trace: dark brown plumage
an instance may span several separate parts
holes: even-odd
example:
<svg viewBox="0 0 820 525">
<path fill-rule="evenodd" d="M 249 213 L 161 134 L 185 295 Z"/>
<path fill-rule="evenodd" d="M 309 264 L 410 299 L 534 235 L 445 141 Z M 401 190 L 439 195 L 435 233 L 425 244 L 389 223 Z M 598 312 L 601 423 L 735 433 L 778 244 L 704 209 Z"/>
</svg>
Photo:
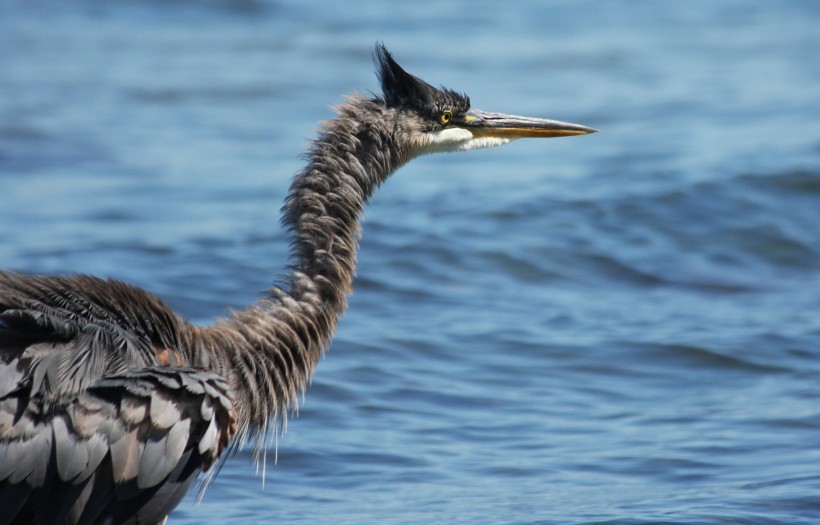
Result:
<svg viewBox="0 0 820 525">
<path fill-rule="evenodd" d="M 469 99 L 452 91 L 435 88 L 402 70 L 383 47 L 377 46 L 376 55 L 384 95 L 373 99 L 353 97 L 337 109 L 337 118 L 324 124 L 308 155 L 308 166 L 295 177 L 283 209 L 283 223 L 292 236 L 290 273 L 283 285 L 272 288 L 261 301 L 207 327 L 192 326 L 150 293 L 121 282 L 86 276 L 47 277 L 0 271 L 0 525 L 11 523 L 119 524 L 158 523 L 177 505 L 199 472 L 209 470 L 225 450 L 249 437 L 260 454 L 269 431 L 276 429 L 307 384 L 336 327 L 351 291 L 361 213 L 373 191 L 402 164 L 421 153 L 462 150 L 498 145 L 523 136 L 560 136 L 593 132 L 582 126 L 470 110 Z"/>
</svg>

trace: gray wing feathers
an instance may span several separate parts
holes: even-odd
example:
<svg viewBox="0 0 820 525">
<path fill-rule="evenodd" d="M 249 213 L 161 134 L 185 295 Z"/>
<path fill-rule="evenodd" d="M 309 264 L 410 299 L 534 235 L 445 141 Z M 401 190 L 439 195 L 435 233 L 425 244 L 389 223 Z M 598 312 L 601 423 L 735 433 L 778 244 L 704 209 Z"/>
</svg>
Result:
<svg viewBox="0 0 820 525">
<path fill-rule="evenodd" d="M 45 479 L 53 441 L 51 433 L 37 434 L 27 441 L 8 442 L 8 447 L 2 447 L 4 449 L 3 465 L 8 465 L 6 472 L 0 475 L 5 475 L 10 484 L 15 484 L 24 481 L 38 483 L 43 483 Z"/>
<path fill-rule="evenodd" d="M 55 495 L 63 494 L 71 501 L 61 503 L 70 507 L 69 514 L 78 520 L 89 515 L 87 509 L 76 506 L 94 506 L 97 517 L 104 517 L 109 502 L 116 498 L 118 505 L 168 483 L 172 486 L 188 483 L 199 471 L 208 469 L 221 453 L 235 429 L 235 419 L 229 387 L 221 377 L 211 373 L 190 369 L 152 368 L 100 379 L 68 404 L 45 412 L 35 399 L 23 406 L 19 399 L 7 398 L 0 403 L 0 493 L 12 488 L 27 487 L 25 497 L 33 503 L 48 499 L 50 505 L 60 503 Z M 167 497 L 182 497 L 184 491 L 170 490 Z M 159 505 L 167 512 L 175 505 L 175 501 Z"/>
<path fill-rule="evenodd" d="M 68 277 L 33 277 L 0 271 L 0 525 L 23 523 L 90 524 L 105 521 L 127 524 L 160 522 L 180 500 L 199 471 L 210 469 L 237 430 L 237 417 L 230 388 L 220 375 L 188 367 L 186 348 L 190 347 L 191 328 L 155 296 L 123 283 L 83 276 Z"/>
<path fill-rule="evenodd" d="M 157 432 L 155 436 L 150 436 L 145 445 L 138 472 L 137 481 L 138 488 L 142 489 L 155 486 L 168 476 L 177 465 L 185 449 L 191 445 L 189 436 L 190 420 L 185 420 L 170 427 L 165 431 Z"/>
<path fill-rule="evenodd" d="M 64 415 L 53 418 L 51 425 L 53 434 L 53 447 L 59 481 L 80 483 L 86 480 L 98 467 L 106 452 L 102 436 L 96 433 L 84 439 L 74 428 L 70 428 Z M 29 484 L 36 486 L 33 482 Z"/>
</svg>

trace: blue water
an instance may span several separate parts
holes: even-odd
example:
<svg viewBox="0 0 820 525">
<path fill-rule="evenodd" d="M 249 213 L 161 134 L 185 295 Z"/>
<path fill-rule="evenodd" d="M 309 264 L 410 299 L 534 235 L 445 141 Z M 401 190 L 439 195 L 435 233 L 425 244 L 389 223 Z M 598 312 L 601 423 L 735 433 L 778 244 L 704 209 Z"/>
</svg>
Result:
<svg viewBox="0 0 820 525">
<path fill-rule="evenodd" d="M 816 1 L 651 3 L 629 1 L 332 3 L 241 1 L 2 1 L 0 17 L 0 266 L 33 273 L 83 272 L 116 277 L 151 289 L 197 324 L 253 301 L 282 271 L 288 245 L 278 226 L 278 208 L 308 138 L 346 92 L 377 90 L 369 53 L 382 39 L 406 68 L 431 82 L 469 93 L 475 107 L 572 121 L 602 129 L 597 135 L 548 141 L 521 141 L 501 149 L 418 159 L 391 178 L 367 210 L 356 290 L 334 344 L 278 447 L 278 465 L 268 469 L 264 485 L 246 452 L 229 461 L 199 506 L 190 496 L 171 517 L 171 523 L 450 524 L 633 524 L 820 523 L 820 5 Z"/>
</svg>

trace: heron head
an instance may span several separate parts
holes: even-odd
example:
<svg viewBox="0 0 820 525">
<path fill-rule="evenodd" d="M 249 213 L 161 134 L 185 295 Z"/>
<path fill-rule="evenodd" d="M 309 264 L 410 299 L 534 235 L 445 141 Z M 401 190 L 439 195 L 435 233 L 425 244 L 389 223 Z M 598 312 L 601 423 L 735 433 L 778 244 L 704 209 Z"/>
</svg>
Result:
<svg viewBox="0 0 820 525">
<path fill-rule="evenodd" d="M 489 112 L 471 108 L 469 96 L 444 88 L 435 88 L 423 80 L 405 71 L 394 59 L 384 46 L 378 44 L 374 55 L 383 93 L 383 99 L 388 108 L 394 108 L 409 144 L 409 151 L 413 156 L 436 152 L 463 151 L 502 145 L 519 138 L 534 137 L 542 138 L 580 135 L 597 132 L 592 128 L 560 121 Z"/>
</svg>

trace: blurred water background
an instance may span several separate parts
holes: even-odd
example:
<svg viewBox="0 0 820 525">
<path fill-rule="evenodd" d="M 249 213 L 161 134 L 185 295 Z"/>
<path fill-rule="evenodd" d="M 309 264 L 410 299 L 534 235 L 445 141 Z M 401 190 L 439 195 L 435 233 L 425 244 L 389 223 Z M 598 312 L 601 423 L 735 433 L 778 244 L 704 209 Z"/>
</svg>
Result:
<svg viewBox="0 0 820 525">
<path fill-rule="evenodd" d="M 0 266 L 33 273 L 89 273 L 119 278 L 151 289 L 193 322 L 202 323 L 253 301 L 283 270 L 288 245 L 278 226 L 278 208 L 308 140 L 344 93 L 377 91 L 370 55 L 375 41 L 383 41 L 407 69 L 432 83 L 467 92 L 477 108 L 567 120 L 602 129 L 591 137 L 521 142 L 499 149 L 417 159 L 392 178 L 367 209 L 355 294 L 327 359 L 322 362 L 299 414 L 279 441 L 278 462 L 262 483 L 246 452 L 229 462 L 198 506 L 191 495 L 171 517 L 170 523 L 451 524 L 817 523 L 820 519 L 820 6 L 815 0 L 650 2 L 580 0 L 569 2 L 282 2 L 257 0 L 76 2 L 3 0 L 0 11 Z"/>
</svg>

